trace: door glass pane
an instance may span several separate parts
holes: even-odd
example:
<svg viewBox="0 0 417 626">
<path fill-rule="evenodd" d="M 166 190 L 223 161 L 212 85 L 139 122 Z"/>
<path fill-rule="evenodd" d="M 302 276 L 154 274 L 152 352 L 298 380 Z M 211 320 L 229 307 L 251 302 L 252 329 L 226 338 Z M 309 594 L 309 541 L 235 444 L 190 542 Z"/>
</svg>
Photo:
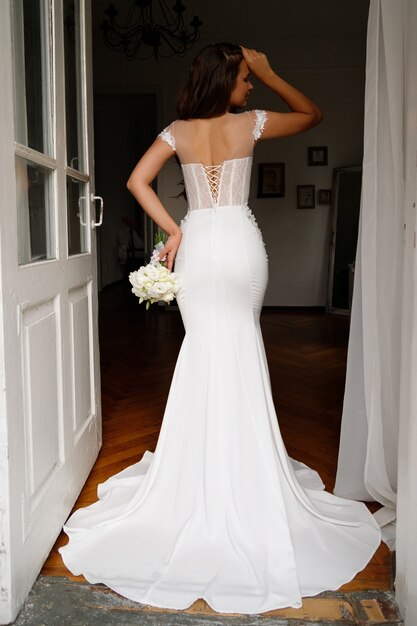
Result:
<svg viewBox="0 0 417 626">
<path fill-rule="evenodd" d="M 83 182 L 67 176 L 67 212 L 68 234 L 68 254 L 71 255 L 79 254 L 88 251 L 88 224 L 89 216 L 87 192 L 87 185 Z"/>
<path fill-rule="evenodd" d="M 81 47 L 80 38 L 80 19 L 79 0 L 64 0 L 64 34 L 65 56 L 65 83 L 66 105 L 66 130 L 67 152 L 67 161 L 68 165 L 80 171 L 84 171 L 84 167 L 82 133 L 82 121 L 81 60 L 80 51 Z"/>
<path fill-rule="evenodd" d="M 18 248 L 19 264 L 25 264 L 47 259 L 55 258 L 54 231 L 52 203 L 52 182 L 53 172 L 43 167 L 21 158 L 17 156 L 16 163 L 18 225 L 19 244 Z"/>
<path fill-rule="evenodd" d="M 11 2 L 13 17 L 13 46 L 15 97 L 15 118 L 16 140 L 21 143 L 48 155 L 51 151 L 51 135 L 52 123 L 51 118 L 50 61 L 49 56 L 51 48 L 49 40 L 49 23 L 50 9 L 48 0 L 14 0 Z"/>
</svg>

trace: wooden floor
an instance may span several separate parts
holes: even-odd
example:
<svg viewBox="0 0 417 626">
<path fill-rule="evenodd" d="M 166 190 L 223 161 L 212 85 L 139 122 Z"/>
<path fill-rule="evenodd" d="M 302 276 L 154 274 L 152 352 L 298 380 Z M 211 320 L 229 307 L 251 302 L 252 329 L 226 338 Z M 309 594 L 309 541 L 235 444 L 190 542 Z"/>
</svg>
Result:
<svg viewBox="0 0 417 626">
<path fill-rule="evenodd" d="M 100 337 L 103 425 L 104 443 L 97 461 L 74 507 L 86 506 L 96 500 L 97 484 L 138 460 L 146 450 L 154 450 L 156 444 L 174 367 L 184 333 L 179 311 L 167 311 L 155 304 L 148 311 L 119 285 L 103 290 L 100 303 Z M 314 312 L 282 311 L 265 311 L 262 315 L 262 326 L 279 424 L 289 455 L 308 464 L 319 472 L 328 490 L 332 491 L 335 481 L 346 358 L 349 321 L 347 317 Z M 340 591 L 377 590 L 392 590 L 392 557 L 385 543 L 381 545 L 368 566 L 352 581 L 342 587 Z M 66 537 L 61 533 L 43 568 L 42 575 L 67 576 L 71 580 L 84 580 L 72 576 L 63 565 L 57 548 L 66 543 Z M 380 505 L 370 504 L 369 508 L 374 512 Z"/>
</svg>

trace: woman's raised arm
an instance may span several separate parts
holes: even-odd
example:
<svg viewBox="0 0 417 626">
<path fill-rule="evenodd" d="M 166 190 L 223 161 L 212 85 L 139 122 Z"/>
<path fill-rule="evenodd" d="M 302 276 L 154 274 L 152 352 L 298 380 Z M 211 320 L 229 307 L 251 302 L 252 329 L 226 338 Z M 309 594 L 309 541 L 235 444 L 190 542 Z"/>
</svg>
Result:
<svg viewBox="0 0 417 626">
<path fill-rule="evenodd" d="M 285 113 L 268 111 L 268 122 L 261 137 L 264 139 L 296 134 L 304 131 L 318 124 L 323 118 L 322 113 L 315 103 L 297 89 L 278 76 L 271 67 L 265 54 L 252 49 L 241 47 L 243 56 L 252 74 L 273 91 L 289 106 L 292 111 Z"/>
<path fill-rule="evenodd" d="M 160 139 L 156 139 L 139 161 L 132 172 L 127 182 L 127 187 L 148 215 L 157 223 L 160 228 L 168 234 L 168 238 L 164 247 L 159 254 L 160 258 L 167 254 L 166 267 L 171 271 L 173 266 L 176 253 L 181 242 L 182 234 L 180 228 L 167 211 L 152 188 L 151 184 L 163 166 L 173 154 L 173 150 L 165 142 Z"/>
</svg>

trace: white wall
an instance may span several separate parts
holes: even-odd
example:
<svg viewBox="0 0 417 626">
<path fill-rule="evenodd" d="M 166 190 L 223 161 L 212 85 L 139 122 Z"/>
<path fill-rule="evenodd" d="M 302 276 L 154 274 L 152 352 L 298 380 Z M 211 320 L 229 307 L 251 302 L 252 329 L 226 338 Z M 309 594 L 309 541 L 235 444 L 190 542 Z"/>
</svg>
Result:
<svg viewBox="0 0 417 626">
<path fill-rule="evenodd" d="M 326 298 L 330 220 L 330 207 L 317 205 L 314 210 L 296 210 L 296 184 L 316 184 L 316 190 L 331 188 L 333 167 L 362 164 L 364 73 L 368 0 L 266 0 L 243 9 L 238 0 L 184 3 L 198 13 L 203 22 L 202 37 L 193 50 L 184 58 L 128 62 L 123 56 L 104 47 L 99 26 L 107 3 L 100 0 L 94 4 L 95 89 L 100 90 L 157 92 L 159 99 L 160 129 L 175 118 L 175 99 L 194 53 L 209 42 L 225 40 L 232 41 L 265 51 L 275 70 L 317 102 L 324 114 L 324 121 L 317 127 L 300 136 L 260 143 L 255 152 L 254 166 L 250 204 L 263 233 L 270 261 L 270 279 L 265 301 L 265 305 L 296 306 L 325 306 Z M 258 162 L 284 161 L 286 165 L 286 198 L 256 199 Z M 183 199 L 173 199 L 181 175 L 173 159 L 161 173 L 158 179 L 159 196 L 178 222 L 187 208 Z M 249 108 L 286 109 L 276 97 L 258 83 L 249 103 Z M 328 145 L 329 163 L 327 167 L 307 167 L 307 147 L 312 145 Z"/>
</svg>

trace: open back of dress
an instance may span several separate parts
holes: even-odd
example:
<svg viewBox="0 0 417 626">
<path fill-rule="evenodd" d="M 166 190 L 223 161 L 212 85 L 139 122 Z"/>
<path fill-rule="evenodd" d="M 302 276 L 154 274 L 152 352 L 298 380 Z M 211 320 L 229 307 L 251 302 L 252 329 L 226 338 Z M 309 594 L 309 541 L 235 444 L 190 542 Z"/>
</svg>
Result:
<svg viewBox="0 0 417 626">
<path fill-rule="evenodd" d="M 266 120 L 266 113 L 262 111 L 252 111 L 237 115 L 229 114 L 216 119 L 183 121 L 178 120 L 171 124 L 160 136 L 175 148 L 182 166 L 189 208 L 191 210 L 216 206 L 247 205 L 249 190 L 253 148 L 256 141 L 260 136 Z"/>
</svg>

